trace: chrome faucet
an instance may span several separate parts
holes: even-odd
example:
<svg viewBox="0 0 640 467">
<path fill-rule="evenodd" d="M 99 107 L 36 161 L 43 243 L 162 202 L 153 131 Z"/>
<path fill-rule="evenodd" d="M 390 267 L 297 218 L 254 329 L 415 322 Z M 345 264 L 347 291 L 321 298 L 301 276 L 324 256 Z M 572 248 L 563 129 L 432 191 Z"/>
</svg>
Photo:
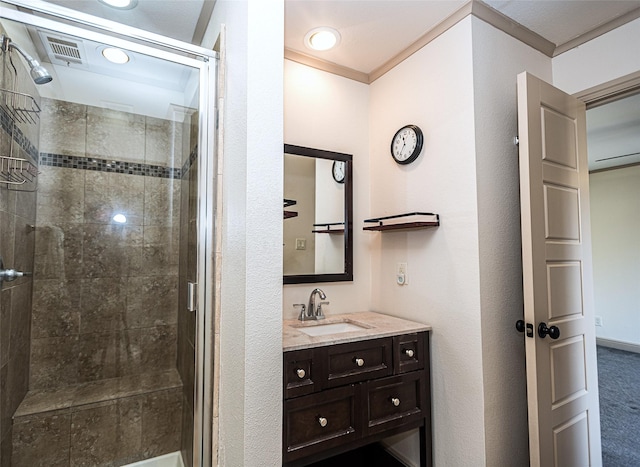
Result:
<svg viewBox="0 0 640 467">
<path fill-rule="evenodd" d="M 322 309 L 322 304 L 327 304 L 330 302 L 324 302 L 316 303 L 316 295 L 318 295 L 321 300 L 326 300 L 326 296 L 324 292 L 319 288 L 315 288 L 311 293 L 309 299 L 307 310 L 307 318 L 310 319 L 320 320 L 325 318 Z"/>
</svg>

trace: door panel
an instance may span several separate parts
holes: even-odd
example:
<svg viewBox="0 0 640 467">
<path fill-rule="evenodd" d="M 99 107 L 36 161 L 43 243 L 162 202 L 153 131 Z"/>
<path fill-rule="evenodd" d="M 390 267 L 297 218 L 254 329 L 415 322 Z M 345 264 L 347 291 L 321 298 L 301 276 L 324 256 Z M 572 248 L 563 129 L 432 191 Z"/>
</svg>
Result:
<svg viewBox="0 0 640 467">
<path fill-rule="evenodd" d="M 595 330 L 593 318 L 592 280 L 589 223 L 588 172 L 586 152 L 586 121 L 584 104 L 534 77 L 524 72 L 518 76 L 518 104 L 523 265 L 524 317 L 537 331 L 542 323 L 559 328 L 559 336 L 534 333 L 532 337 L 525 337 L 531 466 L 567 467 L 601 466 L 601 458 L 596 363 Z"/>
<path fill-rule="evenodd" d="M 549 294 L 548 307 L 549 311 L 548 315 L 548 319 L 557 319 L 569 317 L 576 315 L 582 315 L 582 274 L 579 262 L 559 262 L 546 265 L 548 266 L 547 277 Z"/>
</svg>

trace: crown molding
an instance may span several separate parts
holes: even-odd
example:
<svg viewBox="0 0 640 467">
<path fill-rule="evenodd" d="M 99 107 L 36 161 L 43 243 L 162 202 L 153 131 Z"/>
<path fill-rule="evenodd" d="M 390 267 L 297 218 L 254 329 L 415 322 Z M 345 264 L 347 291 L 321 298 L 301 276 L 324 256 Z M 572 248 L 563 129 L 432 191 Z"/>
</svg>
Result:
<svg viewBox="0 0 640 467">
<path fill-rule="evenodd" d="M 441 35 L 472 13 L 472 5 L 475 0 L 471 0 L 464 5 L 452 14 L 423 35 L 405 49 L 377 68 L 372 71 L 369 75 L 370 83 L 374 81 L 395 67 Z"/>
<path fill-rule="evenodd" d="M 589 41 L 607 33 L 636 19 L 640 18 L 640 8 L 637 8 L 631 11 L 597 27 L 563 44 L 557 46 L 553 54 L 554 57 L 579 46 Z"/>
<path fill-rule="evenodd" d="M 310 56 L 290 49 L 285 48 L 284 53 L 284 58 L 301 64 L 350 79 L 361 82 L 366 84 L 370 84 L 369 75 L 365 73 L 346 67 Z"/>
<path fill-rule="evenodd" d="M 617 28 L 640 17 L 640 8 L 635 9 L 604 24 L 561 45 L 557 45 L 518 23 L 480 0 L 469 0 L 469 1 L 406 48 L 383 64 L 367 74 L 344 66 L 312 57 L 290 49 L 285 49 L 285 58 L 324 71 L 332 73 L 367 84 L 370 84 L 398 65 L 461 21 L 471 15 L 502 31 L 547 56 L 552 58 Z"/>
<path fill-rule="evenodd" d="M 476 17 L 537 50 L 547 56 L 552 58 L 556 45 L 538 34 L 525 27 L 479 0 L 471 0 L 472 10 L 472 14 Z"/>
</svg>

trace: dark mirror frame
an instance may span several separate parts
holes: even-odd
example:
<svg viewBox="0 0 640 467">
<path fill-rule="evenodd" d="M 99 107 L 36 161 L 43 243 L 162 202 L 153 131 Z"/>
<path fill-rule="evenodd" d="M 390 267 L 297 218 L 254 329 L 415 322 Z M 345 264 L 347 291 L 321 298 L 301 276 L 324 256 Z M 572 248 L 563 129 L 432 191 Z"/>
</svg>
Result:
<svg viewBox="0 0 640 467">
<path fill-rule="evenodd" d="M 343 273 L 316 274 L 290 275 L 283 275 L 283 284 L 294 284 L 326 282 L 353 281 L 353 179 L 352 156 L 353 155 L 323 150 L 293 145 L 284 144 L 284 153 L 287 154 L 332 160 L 345 162 L 345 174 L 344 191 L 345 195 L 344 210 L 344 220 L 345 224 L 344 241 L 344 263 L 345 269 Z"/>
</svg>

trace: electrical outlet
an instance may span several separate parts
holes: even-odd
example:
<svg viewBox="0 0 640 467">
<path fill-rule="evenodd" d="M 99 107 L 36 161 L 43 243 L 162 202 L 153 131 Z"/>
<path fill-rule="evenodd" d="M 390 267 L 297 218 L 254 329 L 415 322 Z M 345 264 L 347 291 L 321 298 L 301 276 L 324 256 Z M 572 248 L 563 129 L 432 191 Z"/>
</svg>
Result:
<svg viewBox="0 0 640 467">
<path fill-rule="evenodd" d="M 595 326 L 603 326 L 603 320 L 601 316 L 595 316 Z"/>
<path fill-rule="evenodd" d="M 398 285 L 408 285 L 407 263 L 401 262 L 402 263 L 397 263 L 396 274 L 396 281 Z"/>
<path fill-rule="evenodd" d="M 296 238 L 296 250 L 306 250 L 306 239 L 304 238 Z"/>
</svg>

